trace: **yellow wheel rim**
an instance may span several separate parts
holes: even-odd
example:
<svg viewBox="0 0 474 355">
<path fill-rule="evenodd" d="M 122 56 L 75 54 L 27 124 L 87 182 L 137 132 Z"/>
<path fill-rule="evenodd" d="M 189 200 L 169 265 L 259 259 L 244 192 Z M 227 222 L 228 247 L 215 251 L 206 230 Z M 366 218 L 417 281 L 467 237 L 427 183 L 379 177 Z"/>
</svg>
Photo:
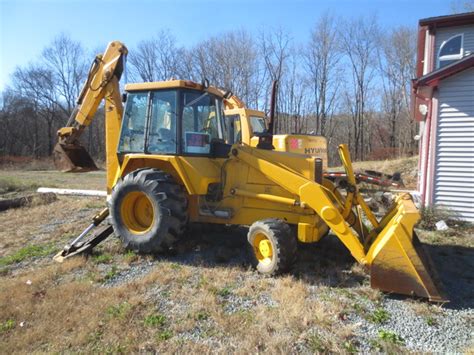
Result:
<svg viewBox="0 0 474 355">
<path fill-rule="evenodd" d="M 144 234 L 150 230 L 154 221 L 154 210 L 151 201 L 145 193 L 139 191 L 135 191 L 127 194 L 123 200 L 120 211 L 123 223 L 129 231 L 135 234 Z"/>
<path fill-rule="evenodd" d="M 273 249 L 271 241 L 262 233 L 258 233 L 254 239 L 253 246 L 257 260 L 263 264 L 267 264 L 271 263 L 273 255 Z"/>
</svg>

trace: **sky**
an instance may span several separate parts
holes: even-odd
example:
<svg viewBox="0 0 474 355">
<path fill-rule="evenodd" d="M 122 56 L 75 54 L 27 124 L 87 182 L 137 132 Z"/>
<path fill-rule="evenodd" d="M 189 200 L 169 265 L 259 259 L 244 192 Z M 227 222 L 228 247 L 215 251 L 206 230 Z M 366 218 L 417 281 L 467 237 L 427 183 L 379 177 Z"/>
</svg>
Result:
<svg viewBox="0 0 474 355">
<path fill-rule="evenodd" d="M 188 47 L 210 36 L 217 36 L 221 33 L 236 29 L 243 29 L 256 34 L 263 28 L 282 28 L 290 32 L 295 41 L 302 43 L 308 38 L 311 29 L 320 14 L 328 11 L 336 17 L 355 18 L 362 16 L 377 16 L 381 27 L 388 29 L 401 25 L 416 27 L 419 19 L 429 17 L 450 14 L 452 1 L 448 0 L 249 0 L 234 1 L 230 0 L 112 0 L 0 0 L 0 92 L 5 88 L 15 67 L 26 65 L 39 57 L 43 48 L 49 45 L 58 34 L 65 33 L 73 39 L 82 43 L 86 49 L 105 48 L 106 44 L 113 40 L 120 40 L 132 49 L 140 40 L 151 38 L 162 29 L 168 29 L 176 38 L 179 44 Z"/>
</svg>

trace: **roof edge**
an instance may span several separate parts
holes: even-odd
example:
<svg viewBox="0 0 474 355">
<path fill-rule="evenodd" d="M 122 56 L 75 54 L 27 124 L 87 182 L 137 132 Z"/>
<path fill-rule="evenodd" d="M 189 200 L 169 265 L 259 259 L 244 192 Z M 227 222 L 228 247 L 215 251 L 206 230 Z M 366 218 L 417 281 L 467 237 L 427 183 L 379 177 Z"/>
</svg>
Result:
<svg viewBox="0 0 474 355">
<path fill-rule="evenodd" d="M 474 53 L 462 59 L 451 64 L 436 70 L 421 77 L 413 80 L 413 86 L 415 89 L 421 86 L 437 86 L 438 82 L 474 66 Z"/>
<path fill-rule="evenodd" d="M 474 12 L 468 12 L 464 13 L 433 17 L 421 19 L 419 21 L 419 26 L 442 27 L 457 26 L 463 25 L 474 24 Z"/>
</svg>

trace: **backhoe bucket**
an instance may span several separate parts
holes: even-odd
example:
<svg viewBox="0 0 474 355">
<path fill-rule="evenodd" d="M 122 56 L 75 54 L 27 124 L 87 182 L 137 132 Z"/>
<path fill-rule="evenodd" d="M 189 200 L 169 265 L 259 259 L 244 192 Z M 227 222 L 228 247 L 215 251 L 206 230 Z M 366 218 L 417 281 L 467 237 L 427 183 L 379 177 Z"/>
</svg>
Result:
<svg viewBox="0 0 474 355">
<path fill-rule="evenodd" d="M 54 163 L 57 169 L 64 172 L 84 172 L 98 170 L 98 169 L 93 160 L 83 146 L 76 144 L 65 144 L 57 143 L 54 149 L 53 154 Z"/>
<path fill-rule="evenodd" d="M 423 248 L 413 229 L 420 216 L 409 194 L 405 194 L 397 197 L 392 209 L 381 222 L 379 227 L 381 231 L 372 243 L 367 253 L 367 261 L 370 266 L 371 280 L 371 286 L 386 292 L 391 292 L 427 298 L 431 301 L 440 302 L 446 302 L 447 300 L 442 293 L 435 269 L 429 256 Z"/>
</svg>

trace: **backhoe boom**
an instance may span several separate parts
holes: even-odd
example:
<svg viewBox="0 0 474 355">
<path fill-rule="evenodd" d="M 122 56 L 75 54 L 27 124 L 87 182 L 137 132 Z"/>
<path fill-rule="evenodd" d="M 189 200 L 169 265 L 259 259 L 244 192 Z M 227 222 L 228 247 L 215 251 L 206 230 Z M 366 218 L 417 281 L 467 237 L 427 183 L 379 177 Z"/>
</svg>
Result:
<svg viewBox="0 0 474 355">
<path fill-rule="evenodd" d="M 90 125 L 99 106 L 103 99 L 106 98 L 110 105 L 106 107 L 106 112 L 116 111 L 115 119 L 120 120 L 123 108 L 120 97 L 119 82 L 123 69 L 124 56 L 128 53 L 127 48 L 121 43 L 116 41 L 110 43 L 104 53 L 96 56 L 92 64 L 86 81 L 77 100 L 77 104 L 68 122 L 66 127 L 61 128 L 58 132 L 58 143 L 55 148 L 53 154 L 55 164 L 58 170 L 67 171 L 85 171 L 96 170 L 97 168 L 91 157 L 83 147 L 79 144 L 79 139 L 85 128 Z M 106 129 L 110 129 L 109 124 Z M 111 122 L 111 126 L 115 125 Z"/>
</svg>

